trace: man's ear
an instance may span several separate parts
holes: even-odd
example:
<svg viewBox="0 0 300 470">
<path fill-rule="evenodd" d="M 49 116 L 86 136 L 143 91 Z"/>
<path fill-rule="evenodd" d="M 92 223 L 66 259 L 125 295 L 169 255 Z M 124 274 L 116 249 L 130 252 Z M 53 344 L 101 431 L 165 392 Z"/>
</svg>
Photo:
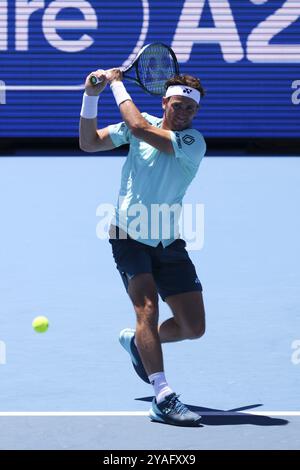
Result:
<svg viewBox="0 0 300 470">
<path fill-rule="evenodd" d="M 198 104 L 195 114 L 195 117 L 197 115 L 200 109 L 200 105 Z"/>
<path fill-rule="evenodd" d="M 168 102 L 168 98 L 164 97 L 162 99 L 162 108 L 165 110 L 167 102 Z"/>
</svg>

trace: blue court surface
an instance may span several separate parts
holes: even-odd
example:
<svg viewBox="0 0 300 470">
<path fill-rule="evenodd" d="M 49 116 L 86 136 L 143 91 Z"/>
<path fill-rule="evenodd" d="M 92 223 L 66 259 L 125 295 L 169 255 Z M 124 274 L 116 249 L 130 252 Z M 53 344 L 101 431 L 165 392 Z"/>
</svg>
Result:
<svg viewBox="0 0 300 470">
<path fill-rule="evenodd" d="M 138 379 L 132 368 L 129 359 L 118 343 L 118 332 L 125 327 L 134 327 L 135 319 L 133 310 L 113 261 L 108 241 L 99 239 L 96 233 L 99 217 L 96 212 L 100 204 L 115 204 L 118 192 L 121 168 L 125 158 L 91 156 L 81 157 L 1 157 L 0 162 L 0 382 L 0 449 L 300 449 L 300 257 L 299 244 L 300 158 L 282 157 L 223 157 L 205 158 L 186 196 L 185 203 L 204 204 L 204 243 L 202 248 L 190 252 L 203 286 L 207 318 L 207 333 L 201 340 L 164 345 L 166 377 L 183 401 L 204 416 L 200 428 L 179 428 L 150 422 L 148 415 L 153 389 Z M 49 317 L 50 327 L 47 333 L 39 334 L 33 331 L 30 323 L 38 314 Z M 161 302 L 161 319 L 169 315 L 168 307 Z"/>
</svg>

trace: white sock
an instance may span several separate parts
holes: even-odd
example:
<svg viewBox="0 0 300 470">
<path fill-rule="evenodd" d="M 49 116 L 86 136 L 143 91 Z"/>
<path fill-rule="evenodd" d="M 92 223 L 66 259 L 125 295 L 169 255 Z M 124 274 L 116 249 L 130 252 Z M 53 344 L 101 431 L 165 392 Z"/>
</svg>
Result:
<svg viewBox="0 0 300 470">
<path fill-rule="evenodd" d="M 150 383 L 153 385 L 157 403 L 158 403 L 162 402 L 165 398 L 167 396 L 173 393 L 172 389 L 169 386 L 166 380 L 164 372 L 158 372 L 148 376 Z"/>
</svg>

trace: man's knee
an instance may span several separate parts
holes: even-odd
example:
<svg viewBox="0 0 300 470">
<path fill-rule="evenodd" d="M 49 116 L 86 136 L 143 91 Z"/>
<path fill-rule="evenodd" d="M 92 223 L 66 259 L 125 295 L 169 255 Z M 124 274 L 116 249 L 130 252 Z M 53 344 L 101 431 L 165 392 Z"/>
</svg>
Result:
<svg viewBox="0 0 300 470">
<path fill-rule="evenodd" d="M 185 334 L 186 338 L 192 340 L 201 338 L 205 333 L 205 323 L 200 323 L 196 325 L 186 326 L 185 329 Z"/>
<path fill-rule="evenodd" d="M 138 323 L 149 324 L 157 323 L 158 321 L 158 303 L 155 298 L 153 299 L 145 298 L 143 304 L 139 306 L 135 306 L 135 309 Z"/>
</svg>

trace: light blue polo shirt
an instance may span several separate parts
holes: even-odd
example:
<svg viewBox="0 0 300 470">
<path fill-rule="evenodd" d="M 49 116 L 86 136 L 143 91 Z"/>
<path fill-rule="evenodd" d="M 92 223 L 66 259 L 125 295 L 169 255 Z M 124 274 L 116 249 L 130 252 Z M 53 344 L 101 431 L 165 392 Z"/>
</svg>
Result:
<svg viewBox="0 0 300 470">
<path fill-rule="evenodd" d="M 113 144 L 117 147 L 126 144 L 130 144 L 129 152 L 122 169 L 121 186 L 115 212 L 115 216 L 112 223 L 118 226 L 136 240 L 151 246 L 157 246 L 161 241 L 163 246 L 167 246 L 180 236 L 178 223 L 182 206 L 182 201 L 187 189 L 197 172 L 200 163 L 206 151 L 206 145 L 202 134 L 197 130 L 190 128 L 180 131 L 170 131 L 175 155 L 165 154 L 149 144 L 133 136 L 126 123 L 122 122 L 108 127 Z M 142 112 L 143 117 L 152 125 L 160 128 L 163 120 Z"/>
</svg>

